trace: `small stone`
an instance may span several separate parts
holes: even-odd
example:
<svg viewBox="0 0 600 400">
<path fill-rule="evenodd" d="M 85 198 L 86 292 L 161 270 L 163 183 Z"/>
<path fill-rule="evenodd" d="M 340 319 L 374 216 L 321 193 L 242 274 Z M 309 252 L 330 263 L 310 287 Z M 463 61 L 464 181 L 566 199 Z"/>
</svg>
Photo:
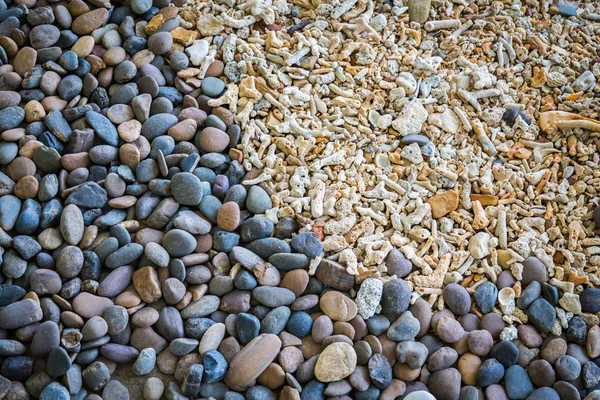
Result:
<svg viewBox="0 0 600 400">
<path fill-rule="evenodd" d="M 493 339 L 491 335 L 488 331 L 482 330 L 474 330 L 468 333 L 467 340 L 467 345 L 470 352 L 479 356 L 484 356 L 489 353 L 493 346 Z"/>
<path fill-rule="evenodd" d="M 127 388 L 121 383 L 116 380 L 112 380 L 107 383 L 103 389 L 102 394 L 103 399 L 129 399 L 129 392 Z"/>
<path fill-rule="evenodd" d="M 436 330 L 439 337 L 444 341 L 448 343 L 455 343 L 460 340 L 461 340 L 464 335 L 464 330 L 458 321 L 447 317 L 443 317 L 438 323 Z"/>
<path fill-rule="evenodd" d="M 556 361 L 555 366 L 556 371 L 560 377 L 564 380 L 568 381 L 572 381 L 578 378 L 581 372 L 581 366 L 579 362 L 574 357 L 567 355 L 562 356 Z"/>
<path fill-rule="evenodd" d="M 235 390 L 243 390 L 251 385 L 256 378 L 261 374 L 279 353 L 281 346 L 281 341 L 276 335 L 268 334 L 262 334 L 255 338 L 238 353 L 230 364 L 230 368 L 225 376 L 225 384 L 229 387 Z M 248 365 L 253 365 L 253 368 L 247 368 Z"/>
<path fill-rule="evenodd" d="M 189 233 L 183 230 L 177 229 L 172 229 L 166 233 L 163 239 L 162 245 L 171 257 L 182 257 L 191 254 L 195 249 L 197 245 L 196 239 Z"/>
<path fill-rule="evenodd" d="M 137 359 L 133 365 L 132 370 L 135 375 L 141 376 L 149 374 L 154 368 L 156 364 L 156 352 L 154 348 L 148 348 L 141 350 Z"/>
<path fill-rule="evenodd" d="M 517 300 L 517 306 L 523 309 L 527 309 L 536 299 L 540 297 L 542 290 L 540 283 L 536 281 L 532 281 L 527 287 L 521 294 L 521 295 Z"/>
<path fill-rule="evenodd" d="M 203 93 L 210 97 L 218 97 L 222 93 L 225 88 L 225 85 L 223 81 L 217 78 L 213 77 L 208 77 L 203 79 L 201 88 Z"/>
<path fill-rule="evenodd" d="M 594 313 L 600 312 L 600 289 L 592 288 L 586 288 L 580 295 L 580 301 L 583 312 Z"/>
<path fill-rule="evenodd" d="M 427 201 L 431 207 L 432 214 L 433 218 L 440 218 L 453 211 L 458 208 L 459 199 L 459 195 L 458 191 L 454 190 L 450 190 L 440 194 L 438 194 L 428 199 Z"/>
<path fill-rule="evenodd" d="M 549 332 L 554 324 L 556 317 L 556 312 L 554 307 L 544 299 L 539 298 L 533 302 L 527 310 L 527 314 L 532 325 L 533 325 L 539 330 L 544 333 Z"/>
<path fill-rule="evenodd" d="M 535 280 L 542 284 L 546 282 L 548 278 L 547 275 L 546 266 L 538 258 L 534 257 L 528 257 L 522 262 L 523 268 L 522 277 L 523 275 L 522 284 L 525 285 L 529 285 L 530 282 Z"/>
<path fill-rule="evenodd" d="M 163 394 L 164 390 L 164 383 L 160 379 L 155 377 L 151 377 L 146 380 L 143 387 L 143 396 L 145 400 L 160 400 Z"/>
<path fill-rule="evenodd" d="M 495 284 L 489 282 L 485 282 L 476 289 L 474 294 L 474 298 L 477 305 L 480 309 L 483 314 L 491 312 L 496 302 L 498 293 L 498 289 Z"/>
<path fill-rule="evenodd" d="M 319 357 L 315 369 L 315 375 L 318 380 L 322 382 L 331 382 L 340 380 L 350 375 L 356 367 L 357 360 L 355 352 L 351 345 L 343 342 L 337 342 L 331 344 L 325 348 Z"/>
<path fill-rule="evenodd" d="M 417 369 L 423 366 L 428 356 L 428 351 L 427 347 L 423 344 L 419 342 L 407 341 L 399 343 L 396 347 L 396 355 L 398 362 L 407 364 L 411 369 Z"/>
<path fill-rule="evenodd" d="M 471 307 L 471 299 L 469 294 L 466 289 L 462 286 L 458 284 L 454 283 L 450 283 L 444 287 L 443 292 L 443 297 L 446 304 L 451 311 L 455 314 L 460 315 L 464 315 L 468 313 Z"/>
<path fill-rule="evenodd" d="M 47 371 L 49 375 L 56 378 L 62 376 L 67 373 L 71 367 L 71 359 L 69 355 L 65 349 L 61 347 L 55 347 L 50 353 L 48 357 L 47 364 Z"/>
<path fill-rule="evenodd" d="M 147 303 L 152 303 L 158 300 L 162 297 L 162 293 L 160 283 L 156 271 L 153 267 L 143 267 L 133 273 L 132 278 L 135 289 L 143 301 Z"/>
<path fill-rule="evenodd" d="M 374 315 L 382 297 L 383 289 L 383 284 L 379 279 L 367 278 L 362 283 L 355 300 L 358 312 L 364 319 L 368 319 Z"/>
<path fill-rule="evenodd" d="M 0 310 L 0 328 L 5 329 L 16 329 L 33 323 L 41 320 L 43 316 L 42 311 L 38 303 L 30 299 L 26 299 L 24 300 L 18 301 L 6 306 Z"/>
<path fill-rule="evenodd" d="M 354 318 L 357 313 L 357 305 L 351 299 L 336 291 L 331 291 L 324 294 L 321 298 L 319 304 L 321 308 L 325 313 L 328 316 L 333 320 L 338 321 L 348 321 Z"/>
<path fill-rule="evenodd" d="M 39 397 L 40 400 L 67 400 L 71 398 L 68 390 L 64 386 L 57 382 L 52 382 L 48 384 L 40 394 Z"/>
<path fill-rule="evenodd" d="M 584 387 L 587 389 L 595 387 L 600 381 L 600 368 L 593 362 L 589 362 L 583 365 L 581 373 L 583 380 Z"/>
<path fill-rule="evenodd" d="M 82 330 L 83 338 L 84 341 L 88 341 L 97 339 L 107 334 L 108 330 L 108 326 L 105 320 L 102 317 L 96 316 L 89 319 L 84 326 Z"/>
<path fill-rule="evenodd" d="M 532 382 L 537 386 L 550 386 L 554 383 L 556 379 L 556 375 L 554 370 L 552 366 L 548 361 L 544 360 L 533 360 L 527 367 L 527 372 Z"/>
<path fill-rule="evenodd" d="M 310 258 L 315 258 L 319 256 L 323 250 L 323 245 L 317 236 L 314 232 L 305 232 L 295 235 L 291 240 L 290 245 L 295 251 L 303 254 Z"/>
<path fill-rule="evenodd" d="M 375 354 L 369 359 L 368 367 L 369 375 L 374 385 L 380 389 L 384 389 L 389 386 L 392 381 L 392 368 L 389 362 L 385 356 L 381 354 Z"/>
<path fill-rule="evenodd" d="M 233 231 L 239 226 L 240 222 L 240 209 L 238 204 L 234 202 L 225 202 L 219 209 L 217 215 L 217 223 L 221 229 L 228 231 Z"/>
<path fill-rule="evenodd" d="M 526 371 L 521 366 L 513 365 L 506 370 L 505 377 L 505 388 L 509 399 L 526 399 L 533 391 L 533 385 Z"/>
<path fill-rule="evenodd" d="M 506 368 L 507 368 L 517 363 L 519 356 L 519 351 L 516 345 L 508 340 L 503 340 L 495 344 L 490 353 L 490 356 L 496 359 Z"/>
<path fill-rule="evenodd" d="M 246 200 L 246 208 L 254 214 L 264 214 L 268 210 L 272 208 L 272 204 L 271 200 L 269 196 L 265 190 L 258 186 L 252 186 L 248 192 L 248 196 Z"/>
<path fill-rule="evenodd" d="M 108 382 L 110 378 L 110 372 L 108 368 L 103 362 L 96 361 L 91 364 L 84 370 L 82 374 L 84 382 L 87 387 L 93 391 L 98 391 L 102 389 Z"/>
<path fill-rule="evenodd" d="M 413 340 L 419 332 L 421 327 L 418 320 L 414 317 L 410 311 L 406 311 L 393 323 L 387 331 L 387 337 L 392 340 L 396 341 L 400 341 Z"/>
<path fill-rule="evenodd" d="M 484 361 L 480 367 L 477 376 L 477 386 L 484 388 L 490 385 L 499 383 L 503 377 L 505 372 L 503 365 L 499 363 L 496 359 L 491 358 Z"/>
<path fill-rule="evenodd" d="M 431 393 L 437 400 L 445 400 L 458 399 L 460 392 L 460 387 L 461 377 L 459 372 L 454 368 L 449 368 L 441 371 L 435 372 L 429 376 L 428 383 L 428 387 L 431 391 Z"/>
<path fill-rule="evenodd" d="M 400 250 L 393 248 L 388 254 L 385 261 L 388 275 L 396 275 L 397 278 L 403 278 L 412 272 L 413 266 L 412 262 L 406 258 Z"/>
<path fill-rule="evenodd" d="M 171 190 L 176 200 L 181 204 L 195 206 L 199 204 L 202 198 L 202 185 L 200 179 L 194 175 L 188 172 L 182 172 L 174 175 L 171 180 Z"/>
<path fill-rule="evenodd" d="M 411 293 L 410 289 L 404 280 L 400 279 L 396 279 L 390 281 L 384 285 L 381 303 L 382 311 L 380 312 L 391 320 L 395 320 L 409 308 L 410 298 Z"/>
</svg>

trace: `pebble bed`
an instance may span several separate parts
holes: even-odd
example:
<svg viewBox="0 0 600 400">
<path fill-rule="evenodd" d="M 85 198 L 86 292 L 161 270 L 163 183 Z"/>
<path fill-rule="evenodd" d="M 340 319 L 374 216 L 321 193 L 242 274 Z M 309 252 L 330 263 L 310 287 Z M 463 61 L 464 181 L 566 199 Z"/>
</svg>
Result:
<svg viewBox="0 0 600 400">
<path fill-rule="evenodd" d="M 499 197 L 488 192 L 473 194 L 473 213 L 461 220 L 467 235 L 453 243 L 462 248 L 454 255 L 448 244 L 437 240 L 434 255 L 423 261 L 429 237 L 415 227 L 425 218 L 430 233 L 457 222 L 460 193 L 449 182 L 460 173 L 435 168 L 435 144 L 429 138 L 448 128 L 447 123 L 465 124 L 453 111 L 421 128 L 429 114 L 419 100 L 401 101 L 404 110 L 394 126 L 402 136 L 397 157 L 382 146 L 373 157 L 363 153 L 378 176 L 383 172 L 392 176 L 384 184 L 359 186 L 360 195 L 394 203 L 409 189 L 397 183 L 404 170 L 392 170 L 391 161 L 408 171 L 410 164 L 429 163 L 445 189 L 426 200 L 411 198 L 410 213 L 395 211 L 404 222 L 377 218 L 384 208 L 350 201 L 353 191 L 327 197 L 324 178 L 345 162 L 333 146 L 311 160 L 310 173 L 296 168 L 306 160 L 297 151 L 304 141 L 338 139 L 309 132 L 307 126 L 272 128 L 271 135 L 254 135 L 263 130 L 270 131 L 274 120 L 262 122 L 263 95 L 280 112 L 274 118 L 290 116 L 289 110 L 316 100 L 260 79 L 252 68 L 254 44 L 280 50 L 294 36 L 310 51 L 277 55 L 286 59 L 290 83 L 304 81 L 303 67 L 314 68 L 316 60 L 305 60 L 309 52 L 319 52 L 317 41 L 308 41 L 300 32 L 311 25 L 299 19 L 300 11 L 293 6 L 286 27 L 275 24 L 275 12 L 290 6 L 287 2 L 246 1 L 235 18 L 224 12 L 233 4 L 133 0 L 113 5 L 106 0 L 0 2 L 0 400 L 129 400 L 131 388 L 110 376 L 125 367 L 142 383 L 141 397 L 146 400 L 600 400 L 600 291 L 597 270 L 585 270 L 579 265 L 588 256 L 593 267 L 599 244 L 600 209 L 593 189 L 568 207 L 584 216 L 560 232 L 525 233 L 533 247 L 525 252 L 518 243 L 518 232 L 496 230 Z M 557 128 L 578 129 L 581 146 L 590 150 L 600 122 L 552 113 L 534 122 L 524 107 L 507 107 L 493 118 L 527 138 L 530 125 L 554 135 Z M 412 33 L 439 29 L 426 24 L 439 6 L 428 1 L 388 2 L 378 15 L 406 15 Z M 330 34 L 342 30 L 355 30 L 361 47 L 386 27 L 376 18 L 360 17 L 345 25 L 332 24 Z M 519 162 L 532 155 L 524 146 L 496 143 L 475 128 L 481 147 L 474 153 L 495 156 L 497 148 Z M 316 9 L 320 18 L 329 13 L 335 20 L 351 10 L 356 1 L 315 5 L 299 1 L 299 8 Z M 544 170 L 534 180 L 541 192 L 564 189 Z M 591 153 L 585 149 L 571 155 L 591 169 L 599 160 L 597 143 Z M 545 254 L 539 244 L 567 236 L 566 251 Z M 575 16 L 577 8 L 561 2 L 551 12 L 559 22 Z M 397 83 L 418 94 L 423 83 L 404 74 Z M 387 129 L 384 115 L 361 115 L 376 128 Z M 595 75 L 569 85 L 595 91 Z M 322 72 L 347 83 L 350 78 L 335 67 Z M 541 214 L 533 206 L 522 212 L 520 221 Z M 286 79 L 258 63 L 258 74 Z M 227 51 L 247 51 L 247 65 Z M 575 162 L 570 173 L 580 175 L 586 170 Z M 434 66 L 417 63 L 416 70 L 435 71 Z M 585 116 L 597 117 L 597 111 L 583 110 Z M 337 106 L 355 107 L 338 98 Z M 288 171 L 282 161 L 296 165 Z"/>
</svg>

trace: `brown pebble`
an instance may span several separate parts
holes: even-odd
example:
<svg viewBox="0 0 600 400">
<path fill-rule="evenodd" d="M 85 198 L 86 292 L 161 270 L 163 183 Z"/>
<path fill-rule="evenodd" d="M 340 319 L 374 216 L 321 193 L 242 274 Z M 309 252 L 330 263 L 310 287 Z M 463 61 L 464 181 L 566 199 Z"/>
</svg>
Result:
<svg viewBox="0 0 600 400">
<path fill-rule="evenodd" d="M 173 137 L 174 140 L 179 141 L 188 141 L 192 140 L 196 132 L 197 128 L 197 122 L 193 119 L 186 119 L 171 127 L 167 132 L 169 136 Z"/>
<path fill-rule="evenodd" d="M 553 364 L 562 356 L 566 354 L 567 350 L 567 344 L 565 340 L 561 338 L 554 338 L 547 342 L 540 352 L 541 357 L 546 360 L 550 363 Z"/>
<path fill-rule="evenodd" d="M 23 47 L 17 54 L 13 64 L 15 68 L 15 71 L 19 76 L 24 77 L 25 73 L 35 66 L 37 58 L 37 51 L 30 47 Z"/>
<path fill-rule="evenodd" d="M 14 187 L 14 194 L 19 198 L 23 200 L 26 199 L 35 197 L 37 195 L 39 187 L 39 183 L 37 179 L 32 175 L 28 175 L 20 179 Z"/>
<path fill-rule="evenodd" d="M 267 387 L 274 390 L 282 386 L 285 382 L 285 373 L 281 366 L 275 363 L 271 363 L 265 370 L 257 379 L 258 383 Z"/>
<path fill-rule="evenodd" d="M 329 291 L 322 296 L 319 303 L 320 307 L 332 320 L 339 321 L 349 321 L 357 315 L 357 307 L 353 300 L 337 291 Z"/>
<path fill-rule="evenodd" d="M 226 132 L 222 131 L 219 129 L 212 127 L 207 127 L 202 130 L 199 137 L 199 144 L 202 150 L 209 152 L 221 152 L 225 150 L 229 144 L 230 139 Z"/>
<path fill-rule="evenodd" d="M 457 367 L 461 375 L 463 382 L 467 385 L 475 385 L 476 381 L 477 373 L 482 363 L 481 359 L 478 356 L 471 353 L 465 353 L 459 357 Z"/>
<path fill-rule="evenodd" d="M 219 77 L 223 72 L 224 68 L 224 64 L 223 62 L 219 60 L 215 60 L 210 64 L 205 76 L 210 77 Z"/>
<path fill-rule="evenodd" d="M 80 35 L 86 35 L 90 33 L 94 30 L 100 27 L 105 22 L 108 17 L 108 10 L 105 8 L 97 8 L 97 9 L 87 12 L 79 16 L 74 20 L 72 24 L 71 29 L 75 34 Z"/>
<path fill-rule="evenodd" d="M 235 202 L 231 201 L 227 202 L 220 207 L 217 214 L 217 223 L 220 228 L 226 231 L 233 231 L 239 226 L 240 222 L 240 210 L 239 205 Z"/>
<path fill-rule="evenodd" d="M 414 369 L 410 368 L 407 364 L 396 363 L 393 368 L 393 376 L 403 381 L 408 382 L 414 381 L 418 378 L 421 373 L 421 368 Z"/>
<path fill-rule="evenodd" d="M 281 345 L 281 341 L 276 335 L 270 334 L 262 334 L 251 340 L 235 357 L 230 364 L 229 369 L 225 376 L 224 382 L 230 389 L 242 391 L 252 385 L 256 378 L 264 371 L 280 352 Z M 248 368 L 249 364 L 254 367 Z"/>
<path fill-rule="evenodd" d="M 309 280 L 309 276 L 306 270 L 301 269 L 298 269 L 287 272 L 281 281 L 280 287 L 286 288 L 292 291 L 297 297 L 301 295 L 307 287 Z"/>
<path fill-rule="evenodd" d="M 149 266 L 148 267 L 144 267 L 134 272 L 132 278 L 135 289 L 143 301 L 147 303 L 152 303 L 160 299 L 162 295 L 161 288 L 155 269 Z"/>
</svg>

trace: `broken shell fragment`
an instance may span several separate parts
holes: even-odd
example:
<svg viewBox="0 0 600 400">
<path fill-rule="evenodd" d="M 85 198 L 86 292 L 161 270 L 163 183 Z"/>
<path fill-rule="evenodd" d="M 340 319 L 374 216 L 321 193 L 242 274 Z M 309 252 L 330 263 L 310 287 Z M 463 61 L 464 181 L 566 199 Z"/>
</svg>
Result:
<svg viewBox="0 0 600 400">
<path fill-rule="evenodd" d="M 578 128 L 600 132 L 600 121 L 578 115 L 578 114 L 561 111 L 549 111 L 540 114 L 539 123 L 540 129 L 545 132 L 554 125 L 559 128 Z"/>
</svg>

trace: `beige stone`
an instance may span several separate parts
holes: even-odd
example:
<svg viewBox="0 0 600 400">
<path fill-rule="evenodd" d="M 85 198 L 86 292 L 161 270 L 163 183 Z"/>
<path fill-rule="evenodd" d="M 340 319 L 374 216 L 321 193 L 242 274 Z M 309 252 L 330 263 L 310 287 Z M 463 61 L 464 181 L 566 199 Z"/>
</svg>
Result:
<svg viewBox="0 0 600 400">
<path fill-rule="evenodd" d="M 331 344 L 323 350 L 318 359 L 315 369 L 315 377 L 322 382 L 334 382 L 345 378 L 352 374 L 356 367 L 357 363 L 357 358 L 356 353 L 352 346 L 344 342 L 337 342 Z"/>
</svg>

